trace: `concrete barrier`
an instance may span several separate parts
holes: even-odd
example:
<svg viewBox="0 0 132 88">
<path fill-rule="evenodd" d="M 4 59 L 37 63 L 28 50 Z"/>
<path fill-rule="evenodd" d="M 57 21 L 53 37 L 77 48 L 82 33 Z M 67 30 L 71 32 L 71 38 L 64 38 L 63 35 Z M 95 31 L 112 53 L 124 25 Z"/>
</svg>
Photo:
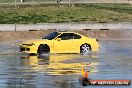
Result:
<svg viewBox="0 0 132 88">
<path fill-rule="evenodd" d="M 43 24 L 0 24 L 0 41 L 10 41 L 25 40 L 36 39 L 40 39 L 47 34 L 54 31 L 59 30 L 65 30 L 72 31 L 80 33 L 89 37 L 92 37 L 100 39 L 132 39 L 132 23 L 106 23 L 84 24 L 78 24 L 80 23 L 73 24 L 75 23 L 67 24 L 69 23 L 65 24 L 59 23 L 61 24 L 53 23 L 47 23 Z"/>
<path fill-rule="evenodd" d="M 0 24 L 0 31 L 15 31 L 16 27 L 15 29 L 15 24 Z"/>
<path fill-rule="evenodd" d="M 95 30 L 99 29 L 103 29 L 116 30 L 121 30 L 132 29 L 132 23 L 91 23 L 87 24 L 79 23 L 45 23 L 43 24 L 0 24 L 0 31 L 22 31 L 37 30 L 42 30 L 53 29 L 62 30 L 60 29 L 65 30 L 76 30 L 91 29 L 97 29 Z"/>
</svg>

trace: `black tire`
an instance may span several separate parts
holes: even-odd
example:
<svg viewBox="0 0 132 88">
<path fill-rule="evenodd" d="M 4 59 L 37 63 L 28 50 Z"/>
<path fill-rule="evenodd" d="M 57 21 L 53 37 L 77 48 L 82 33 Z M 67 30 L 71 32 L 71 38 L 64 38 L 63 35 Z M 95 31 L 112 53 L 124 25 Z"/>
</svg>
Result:
<svg viewBox="0 0 132 88">
<path fill-rule="evenodd" d="M 38 55 L 34 53 L 30 53 L 29 56 L 35 56 Z"/>
<path fill-rule="evenodd" d="M 50 53 L 50 47 L 46 44 L 40 44 L 38 48 L 38 54 L 45 54 Z"/>
<path fill-rule="evenodd" d="M 84 45 L 83 43 L 80 47 L 80 53 L 88 53 L 92 51 L 91 45 L 86 43 Z"/>
<path fill-rule="evenodd" d="M 82 86 L 86 86 L 91 85 L 90 79 L 88 78 L 83 78 L 82 81 Z"/>
</svg>

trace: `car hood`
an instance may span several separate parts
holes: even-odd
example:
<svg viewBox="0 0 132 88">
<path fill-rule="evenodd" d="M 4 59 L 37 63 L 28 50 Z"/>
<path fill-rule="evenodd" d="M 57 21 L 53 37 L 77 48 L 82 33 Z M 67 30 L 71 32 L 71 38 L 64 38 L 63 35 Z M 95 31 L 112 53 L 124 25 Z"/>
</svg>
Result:
<svg viewBox="0 0 132 88">
<path fill-rule="evenodd" d="M 49 41 L 49 40 L 46 39 L 27 40 L 27 41 L 22 42 L 21 44 L 32 44 L 33 42 L 34 44 L 40 43 L 44 41 L 46 42 Z M 51 40 L 50 40 L 51 41 Z"/>
</svg>

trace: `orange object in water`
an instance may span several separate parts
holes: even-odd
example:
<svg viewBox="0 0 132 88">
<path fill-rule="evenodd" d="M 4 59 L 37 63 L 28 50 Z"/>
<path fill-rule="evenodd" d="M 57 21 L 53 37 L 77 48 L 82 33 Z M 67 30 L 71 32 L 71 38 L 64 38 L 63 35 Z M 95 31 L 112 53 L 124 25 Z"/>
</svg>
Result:
<svg viewBox="0 0 132 88">
<path fill-rule="evenodd" d="M 85 77 L 84 68 L 82 68 L 82 77 Z"/>
<path fill-rule="evenodd" d="M 85 69 L 83 67 L 82 69 L 82 77 L 87 78 L 88 78 L 88 72 L 83 70 Z"/>
<path fill-rule="evenodd" d="M 88 72 L 86 70 L 85 74 L 85 78 L 88 78 Z"/>
</svg>

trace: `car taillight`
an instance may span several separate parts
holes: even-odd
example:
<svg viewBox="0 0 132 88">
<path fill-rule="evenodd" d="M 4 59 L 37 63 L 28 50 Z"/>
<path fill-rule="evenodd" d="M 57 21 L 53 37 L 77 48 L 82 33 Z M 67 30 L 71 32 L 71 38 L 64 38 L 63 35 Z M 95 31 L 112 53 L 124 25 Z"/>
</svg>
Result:
<svg viewBox="0 0 132 88">
<path fill-rule="evenodd" d="M 100 42 L 98 41 L 100 40 L 96 39 L 97 42 Z"/>
</svg>

